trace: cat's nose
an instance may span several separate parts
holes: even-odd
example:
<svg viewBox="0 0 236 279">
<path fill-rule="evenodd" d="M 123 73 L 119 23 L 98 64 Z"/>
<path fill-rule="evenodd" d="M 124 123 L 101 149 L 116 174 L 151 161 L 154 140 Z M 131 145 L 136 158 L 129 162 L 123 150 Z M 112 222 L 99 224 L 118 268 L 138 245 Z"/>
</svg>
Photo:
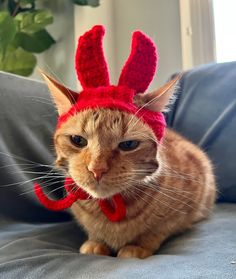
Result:
<svg viewBox="0 0 236 279">
<path fill-rule="evenodd" d="M 102 177 L 107 171 L 107 169 L 105 168 L 96 169 L 94 168 L 89 168 L 88 166 L 88 170 L 93 173 L 94 177 L 97 181 L 101 181 L 100 180 Z"/>
</svg>

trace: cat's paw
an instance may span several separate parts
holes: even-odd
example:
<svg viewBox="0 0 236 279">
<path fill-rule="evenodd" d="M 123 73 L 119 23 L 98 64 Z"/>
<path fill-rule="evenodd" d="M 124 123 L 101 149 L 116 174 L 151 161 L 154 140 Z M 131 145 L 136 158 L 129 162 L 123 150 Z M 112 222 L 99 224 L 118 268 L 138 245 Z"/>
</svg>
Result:
<svg viewBox="0 0 236 279">
<path fill-rule="evenodd" d="M 84 243 L 83 244 L 80 248 L 80 253 L 84 254 L 88 254 L 105 255 L 110 255 L 110 251 L 108 247 L 105 244 L 98 242 L 90 240 L 89 240 Z"/>
<path fill-rule="evenodd" d="M 131 245 L 127 245 L 120 249 L 117 255 L 117 257 L 122 258 L 138 258 L 143 259 L 148 257 L 152 255 L 153 253 L 151 251 L 138 246 Z"/>
</svg>

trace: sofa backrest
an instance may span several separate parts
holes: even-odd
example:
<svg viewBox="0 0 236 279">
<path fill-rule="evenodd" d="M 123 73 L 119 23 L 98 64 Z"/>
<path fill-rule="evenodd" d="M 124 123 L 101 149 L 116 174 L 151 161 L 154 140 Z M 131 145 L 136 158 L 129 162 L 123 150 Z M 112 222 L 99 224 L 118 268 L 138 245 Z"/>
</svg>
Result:
<svg viewBox="0 0 236 279">
<path fill-rule="evenodd" d="M 54 158 L 52 135 L 56 124 L 56 113 L 46 87 L 43 83 L 5 73 L 0 73 L 0 179 L 0 214 L 13 218 L 29 221 L 48 221 L 69 220 L 69 214 L 62 212 L 56 213 L 47 211 L 38 202 L 33 192 L 33 183 L 27 180 L 39 178 L 45 171 L 50 172 L 52 168 L 43 166 L 53 164 Z M 231 63 L 208 65 L 194 69 L 185 73 L 181 81 L 177 94 L 177 99 L 171 111 L 167 116 L 168 125 L 200 146 L 208 153 L 214 163 L 219 193 L 219 201 L 236 202 L 236 77 L 236 62 Z M 48 181 L 48 188 L 52 190 L 63 182 L 56 183 L 50 174 L 44 177 L 44 181 Z M 62 195 L 59 190 L 58 196 Z M 36 163 L 31 165 L 32 161 Z"/>
<path fill-rule="evenodd" d="M 168 115 L 168 125 L 201 147 L 204 151 L 208 153 L 214 164 L 219 192 L 218 197 L 219 201 L 236 202 L 236 62 L 216 64 L 206 65 L 196 68 L 185 73 L 180 83 L 177 93 L 177 99 L 171 111 Z"/>
</svg>

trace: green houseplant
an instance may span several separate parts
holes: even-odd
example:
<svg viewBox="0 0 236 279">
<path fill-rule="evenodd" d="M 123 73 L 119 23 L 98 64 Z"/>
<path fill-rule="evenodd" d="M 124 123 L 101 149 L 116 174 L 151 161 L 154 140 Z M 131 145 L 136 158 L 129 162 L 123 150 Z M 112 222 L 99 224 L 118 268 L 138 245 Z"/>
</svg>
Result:
<svg viewBox="0 0 236 279">
<path fill-rule="evenodd" d="M 37 63 L 36 54 L 42 53 L 56 43 L 54 39 L 46 29 L 48 25 L 53 23 L 53 16 L 50 10 L 42 9 L 37 9 L 37 4 L 41 0 L 0 0 L 0 70 L 25 76 L 29 76 L 33 71 Z M 99 0 L 73 0 L 72 3 L 79 5 L 88 5 L 96 8 L 99 4 Z"/>
</svg>

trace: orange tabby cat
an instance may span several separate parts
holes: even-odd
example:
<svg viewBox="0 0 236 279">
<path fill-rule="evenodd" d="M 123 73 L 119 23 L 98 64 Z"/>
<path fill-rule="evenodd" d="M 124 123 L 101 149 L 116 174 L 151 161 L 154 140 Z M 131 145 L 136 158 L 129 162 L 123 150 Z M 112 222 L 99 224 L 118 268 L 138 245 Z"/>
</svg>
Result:
<svg viewBox="0 0 236 279">
<path fill-rule="evenodd" d="M 71 176 L 77 184 L 94 198 L 108 198 L 117 193 L 121 193 L 125 201 L 127 213 L 124 220 L 114 223 L 109 221 L 99 209 L 96 199 L 78 201 L 72 205 L 71 210 L 75 217 L 88 234 L 88 240 L 80 247 L 80 252 L 86 254 L 94 254 L 109 255 L 111 250 L 116 251 L 118 257 L 127 258 L 132 257 L 145 258 L 153 254 L 167 238 L 191 227 L 193 223 L 207 217 L 212 209 L 215 199 L 215 183 L 211 163 L 205 154 L 196 146 L 170 129 L 166 129 L 163 141 L 159 145 L 151 128 L 138 118 L 128 113 L 110 109 L 101 109 L 93 110 L 87 109 L 72 116 L 57 129 L 54 138 L 57 157 L 56 164 L 66 171 L 66 176 Z M 155 92 L 135 96 L 135 103 L 154 111 L 162 111 L 166 106 L 174 90 L 174 80 Z M 60 115 L 65 112 L 71 107 L 74 92 L 68 90 L 49 77 L 44 76 L 49 87 Z"/>
</svg>

